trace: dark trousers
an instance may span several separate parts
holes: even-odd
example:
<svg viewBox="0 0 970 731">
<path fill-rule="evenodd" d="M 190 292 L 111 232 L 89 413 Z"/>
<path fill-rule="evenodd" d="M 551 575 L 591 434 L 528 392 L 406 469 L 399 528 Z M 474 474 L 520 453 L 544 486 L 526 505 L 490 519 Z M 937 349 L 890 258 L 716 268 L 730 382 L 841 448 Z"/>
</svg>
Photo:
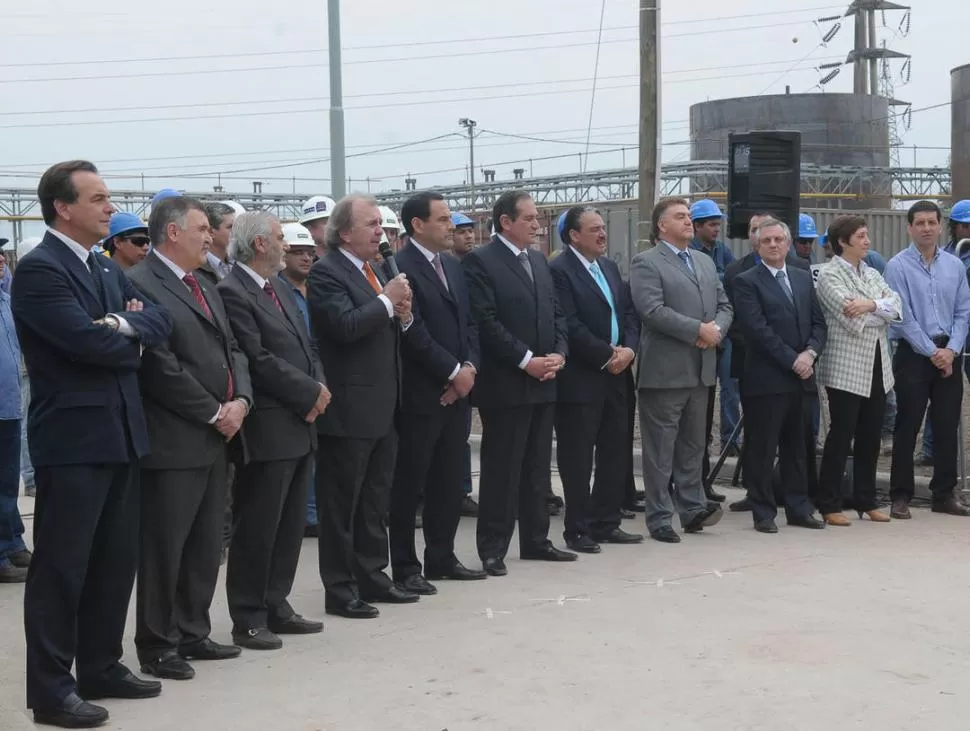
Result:
<svg viewBox="0 0 970 731">
<path fill-rule="evenodd" d="M 930 486 L 933 502 L 938 503 L 951 497 L 957 482 L 958 429 L 963 389 L 959 360 L 955 360 L 952 374 L 945 379 L 929 358 L 916 353 L 905 341 L 900 341 L 893 361 L 897 408 L 889 491 L 893 500 L 911 500 L 914 494 L 913 456 L 917 437 L 929 400 L 929 417 L 934 437 L 934 468 Z"/>
<path fill-rule="evenodd" d="M 19 552 L 26 548 L 23 539 L 24 527 L 19 511 L 18 504 L 20 477 L 21 435 L 21 419 L 0 420 L 0 564 L 4 561 L 9 553 Z"/>
<path fill-rule="evenodd" d="M 297 459 L 248 463 L 237 471 L 234 500 L 234 527 L 228 561 L 226 583 L 229 611 L 235 630 L 242 631 L 266 627 L 270 619 L 289 619 L 295 612 L 286 600 L 292 588 L 301 550 L 308 492 L 316 454 L 311 452 Z"/>
<path fill-rule="evenodd" d="M 581 535 L 604 536 L 618 528 L 621 522 L 620 510 L 625 494 L 628 475 L 632 469 L 632 451 L 627 426 L 626 414 L 631 393 L 627 375 L 612 378 L 604 400 L 596 403 L 557 403 L 555 413 L 555 423 L 557 447 L 557 461 L 565 496 L 564 537 L 573 537 Z M 591 492 L 590 485 L 595 460 L 595 473 Z"/>
<path fill-rule="evenodd" d="M 745 397 L 745 468 L 747 475 L 745 482 L 755 521 L 773 519 L 777 513 L 777 504 L 772 482 L 774 461 L 777 451 L 786 513 L 789 517 L 810 516 L 813 510 L 807 496 L 805 443 L 804 432 L 806 424 L 804 412 L 807 400 L 803 391 L 791 393 L 750 396 Z"/>
<path fill-rule="evenodd" d="M 391 579 L 383 572 L 388 564 L 388 541 L 387 528 L 390 494 L 396 455 L 397 436 L 393 428 L 388 435 L 378 439 L 355 439 L 320 435 L 315 478 L 318 509 L 321 517 L 319 541 L 319 570 L 327 595 L 337 601 L 344 602 L 381 594 L 391 587 Z"/>
<path fill-rule="evenodd" d="M 822 514 L 836 513 L 843 509 L 842 483 L 847 459 L 851 448 L 853 456 L 853 507 L 859 511 L 869 511 L 878 507 L 876 485 L 876 468 L 881 446 L 881 431 L 886 399 L 882 373 L 881 355 L 877 346 L 869 398 L 834 388 L 827 389 L 830 418 L 830 426 L 825 442 L 815 503 Z"/>
<path fill-rule="evenodd" d="M 466 410 L 465 441 L 462 450 L 462 491 L 464 495 L 471 495 L 473 491 L 472 472 L 472 458 L 470 442 L 470 438 L 472 422 L 472 410 L 469 406 Z"/>
<path fill-rule="evenodd" d="M 439 408 L 434 414 L 401 414 L 399 424 L 400 439 L 394 479 L 391 491 L 389 533 L 391 560 L 395 581 L 423 571 L 415 550 L 415 520 L 418 504 L 424 494 L 423 529 L 425 541 L 424 564 L 433 569 L 450 569 L 455 562 L 454 541 L 460 518 L 462 495 L 462 476 L 464 456 L 466 415 L 470 410 L 467 400 L 463 399 L 452 406 Z"/>
<path fill-rule="evenodd" d="M 139 478 L 135 454 L 131 454 L 129 464 L 107 465 L 35 466 L 36 492 L 33 529 L 34 547 L 24 598 L 27 669 L 26 676 L 27 706 L 38 710 L 57 706 L 77 688 L 70 671 L 75 661 L 78 679 L 88 682 L 98 680 L 113 670 L 123 656 L 123 636 L 137 564 L 139 509 Z"/>
<path fill-rule="evenodd" d="M 209 610 L 218 579 L 222 540 L 223 517 L 227 484 L 225 459 L 219 458 L 209 468 L 142 471 L 141 550 L 137 585 L 136 628 L 135 642 L 140 660 L 145 663 L 177 649 L 179 645 L 191 645 L 207 638 L 211 630 Z"/>
<path fill-rule="evenodd" d="M 223 527 L 223 543 L 228 546 L 231 539 L 234 528 L 234 523 L 233 512 L 236 475 L 236 466 L 231 460 L 227 463 L 226 474 L 226 489 L 223 516 L 224 514 Z"/>
<path fill-rule="evenodd" d="M 536 551 L 548 545 L 549 516 L 546 501 L 546 487 L 549 482 L 555 403 L 541 403 L 505 408 L 480 407 L 479 411 L 483 424 L 479 494 L 479 514 L 476 533 L 478 551 L 481 559 L 506 557 L 518 517 L 520 552 Z"/>
</svg>

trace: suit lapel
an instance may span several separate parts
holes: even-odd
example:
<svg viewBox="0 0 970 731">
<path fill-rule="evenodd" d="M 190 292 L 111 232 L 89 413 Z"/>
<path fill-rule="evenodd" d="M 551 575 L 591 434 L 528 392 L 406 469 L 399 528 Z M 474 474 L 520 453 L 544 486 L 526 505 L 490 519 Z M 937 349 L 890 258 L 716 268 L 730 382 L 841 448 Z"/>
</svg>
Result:
<svg viewBox="0 0 970 731">
<path fill-rule="evenodd" d="M 292 330 L 292 326 L 287 317 L 275 304 L 266 292 L 260 288 L 250 275 L 237 266 L 234 266 L 229 275 L 242 285 L 247 292 L 254 298 L 258 306 Z M 273 286 L 272 278 L 268 280 L 279 297 L 278 290 Z"/>
<path fill-rule="evenodd" d="M 356 286 L 361 290 L 373 298 L 377 297 L 377 294 L 362 271 L 345 255 L 340 250 L 333 250 L 330 255 L 337 266 L 342 268 L 346 271 L 350 283 Z M 379 282 L 383 284 L 379 272 L 372 265 Z"/>
<path fill-rule="evenodd" d="M 415 245 L 410 240 L 405 248 L 406 255 L 410 258 L 411 262 L 423 276 L 431 282 L 432 286 L 436 287 L 438 292 L 445 298 L 452 302 L 452 296 L 450 292 L 441 281 L 433 265 Z M 445 266 L 444 261 L 444 257 L 441 258 L 443 270 Z M 446 277 L 451 285 L 451 280 L 446 271 Z"/>
<path fill-rule="evenodd" d="M 563 252 L 562 256 L 568 257 L 568 264 L 572 269 L 575 275 L 592 294 L 605 304 L 609 304 L 606 297 L 593 277 L 591 273 L 580 259 L 578 255 L 570 249 Z"/>
<path fill-rule="evenodd" d="M 789 277 L 789 281 L 792 288 L 793 296 L 795 303 L 794 310 L 796 315 L 800 337 L 806 338 L 810 329 L 811 315 L 811 293 L 804 289 L 801 277 Z"/>
<path fill-rule="evenodd" d="M 200 305 L 194 298 L 186 284 L 178 279 L 174 272 L 163 262 L 159 258 L 157 254 L 151 253 L 149 257 L 149 265 L 164 287 L 172 293 L 198 315 L 201 319 L 212 327 L 218 329 L 218 325 L 208 318 Z M 204 286 L 200 280 L 200 287 Z"/>
<path fill-rule="evenodd" d="M 530 279 L 521 262 L 509 249 L 501 240 L 496 237 L 493 240 L 493 244 L 500 249 L 499 254 L 502 259 L 509 268 L 516 276 L 527 288 L 532 295 L 535 296 L 536 290 L 534 282 Z M 533 276 L 535 275 L 534 266 L 533 268 Z M 526 249 L 527 254 L 530 250 Z M 531 264 L 531 255 L 530 258 L 530 266 Z"/>
<path fill-rule="evenodd" d="M 45 238 L 46 243 L 61 261 L 71 275 L 90 296 L 101 312 L 104 312 L 104 306 L 101 302 L 93 276 L 85 263 L 62 241 L 52 234 L 48 233 Z"/>
<path fill-rule="evenodd" d="M 665 242 L 660 242 L 656 245 L 661 248 L 661 254 L 668 265 L 676 270 L 693 284 L 700 288 L 699 282 L 695 273 L 691 272 L 679 257 L 672 252 Z"/>
<path fill-rule="evenodd" d="M 768 268 L 762 263 L 758 263 L 760 270 L 759 274 L 771 292 L 776 293 L 780 302 L 797 318 L 797 311 L 785 292 L 780 282 L 773 276 Z M 793 289 L 793 297 L 796 297 L 794 286 L 789 275 L 789 283 Z"/>
</svg>

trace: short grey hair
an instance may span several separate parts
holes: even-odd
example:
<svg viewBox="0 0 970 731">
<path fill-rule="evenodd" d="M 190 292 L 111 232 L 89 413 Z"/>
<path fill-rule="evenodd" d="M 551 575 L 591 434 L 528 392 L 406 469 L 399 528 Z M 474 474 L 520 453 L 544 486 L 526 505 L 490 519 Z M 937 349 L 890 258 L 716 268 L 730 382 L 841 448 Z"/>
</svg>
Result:
<svg viewBox="0 0 970 731">
<path fill-rule="evenodd" d="M 205 208 L 201 201 L 187 196 L 174 196 L 164 199 L 152 207 L 148 225 L 150 238 L 154 246 L 165 244 L 168 240 L 167 233 L 168 226 L 173 223 L 181 230 L 185 231 L 187 214 L 191 210 L 196 210 L 205 213 Z"/>
<path fill-rule="evenodd" d="M 353 209 L 354 203 L 359 201 L 369 205 L 378 206 L 378 201 L 370 195 L 354 193 L 346 196 L 336 203 L 327 221 L 324 238 L 328 249 L 339 249 L 343 244 L 340 234 L 353 227 Z"/>
<path fill-rule="evenodd" d="M 229 247 L 229 253 L 230 259 L 247 264 L 253 260 L 255 256 L 254 242 L 257 237 L 261 237 L 268 243 L 272 230 L 272 223 L 277 220 L 276 216 L 266 211 L 256 211 L 237 215 L 232 229 Z"/>
<path fill-rule="evenodd" d="M 754 233 L 755 238 L 760 244 L 760 235 L 762 230 L 771 227 L 780 227 L 782 230 L 789 244 L 791 244 L 793 240 L 791 231 L 788 225 L 784 222 L 778 219 L 769 216 L 760 222 Z"/>
<path fill-rule="evenodd" d="M 210 227 L 214 230 L 220 228 L 224 219 L 229 215 L 234 215 L 235 211 L 232 207 L 220 202 L 210 202 L 205 204 L 205 209 L 209 222 Z"/>
</svg>

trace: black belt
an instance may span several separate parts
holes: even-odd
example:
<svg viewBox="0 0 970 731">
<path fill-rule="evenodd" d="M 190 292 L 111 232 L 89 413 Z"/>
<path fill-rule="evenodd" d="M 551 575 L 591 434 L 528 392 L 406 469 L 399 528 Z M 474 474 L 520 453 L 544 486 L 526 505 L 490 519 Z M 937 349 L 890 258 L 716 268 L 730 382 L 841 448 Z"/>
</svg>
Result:
<svg viewBox="0 0 970 731">
<path fill-rule="evenodd" d="M 931 339 L 935 346 L 939 348 L 945 348 L 949 342 L 950 338 L 948 335 L 939 335 L 932 338 Z"/>
</svg>

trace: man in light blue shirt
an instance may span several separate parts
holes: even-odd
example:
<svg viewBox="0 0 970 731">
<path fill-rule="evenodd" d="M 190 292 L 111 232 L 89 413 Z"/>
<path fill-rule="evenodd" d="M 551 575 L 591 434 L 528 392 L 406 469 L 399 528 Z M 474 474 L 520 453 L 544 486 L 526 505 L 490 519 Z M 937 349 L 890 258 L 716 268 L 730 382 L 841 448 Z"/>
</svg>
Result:
<svg viewBox="0 0 970 731">
<path fill-rule="evenodd" d="M 18 583 L 26 581 L 30 555 L 23 540 L 24 528 L 18 508 L 20 476 L 21 423 L 23 417 L 21 401 L 21 355 L 11 311 L 9 294 L 0 289 L 0 583 Z M 0 250 L 0 277 L 6 272 L 7 267 L 4 255 Z"/>
<path fill-rule="evenodd" d="M 908 229 L 912 244 L 889 261 L 885 273 L 886 283 L 901 296 L 904 321 L 891 326 L 890 337 L 899 341 L 894 363 L 897 410 L 890 484 L 893 517 L 899 519 L 911 518 L 908 505 L 914 494 L 913 455 L 917 436 L 929 400 L 929 417 L 934 433 L 934 471 L 930 486 L 933 497 L 932 511 L 970 517 L 970 509 L 960 503 L 953 494 L 957 479 L 958 428 L 963 391 L 959 368 L 970 321 L 970 293 L 964 265 L 957 257 L 939 248 L 938 244 L 942 231 L 941 209 L 931 201 L 918 201 L 908 211 Z"/>
</svg>

